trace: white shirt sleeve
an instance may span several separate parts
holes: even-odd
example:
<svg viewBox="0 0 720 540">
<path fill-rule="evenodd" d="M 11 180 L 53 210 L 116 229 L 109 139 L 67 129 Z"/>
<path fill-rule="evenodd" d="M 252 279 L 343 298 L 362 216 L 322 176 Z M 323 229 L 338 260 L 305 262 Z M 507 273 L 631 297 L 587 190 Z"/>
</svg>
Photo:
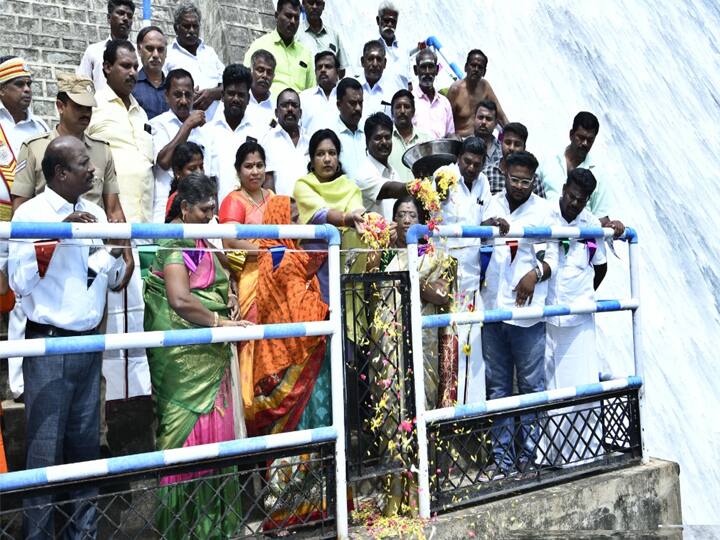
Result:
<svg viewBox="0 0 720 540">
<path fill-rule="evenodd" d="M 80 64 L 76 70 L 76 74 L 83 77 L 93 80 L 93 72 L 94 68 L 92 56 L 90 49 L 88 46 L 85 51 L 81 60 Z"/>
<path fill-rule="evenodd" d="M 13 291 L 21 296 L 28 296 L 41 280 L 36 257 L 35 247 L 33 241 L 20 240 L 9 243 L 9 255 L 8 259 L 9 279 L 10 285 Z"/>
</svg>

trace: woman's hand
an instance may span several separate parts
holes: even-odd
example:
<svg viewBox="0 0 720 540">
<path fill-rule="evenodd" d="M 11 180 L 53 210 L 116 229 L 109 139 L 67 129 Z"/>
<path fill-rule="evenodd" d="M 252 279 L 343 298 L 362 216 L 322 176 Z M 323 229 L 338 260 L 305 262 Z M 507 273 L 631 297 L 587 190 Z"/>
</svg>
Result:
<svg viewBox="0 0 720 540">
<path fill-rule="evenodd" d="M 221 319 L 219 322 L 219 327 L 246 327 L 254 325 L 252 322 L 246 320 L 242 320 Z"/>
<path fill-rule="evenodd" d="M 363 211 L 359 210 L 354 210 L 356 211 L 350 212 L 349 216 L 352 221 L 352 225 L 356 230 L 358 234 L 363 234 L 365 230 L 365 217 Z"/>
<path fill-rule="evenodd" d="M 398 225 L 395 221 L 391 221 L 390 223 L 389 221 L 390 242 L 390 246 L 395 246 L 398 238 Z"/>
<path fill-rule="evenodd" d="M 230 319 L 235 320 L 239 320 L 241 315 L 240 310 L 239 302 L 237 297 L 234 293 L 230 292 L 228 295 L 228 301 L 227 306 L 230 312 Z"/>
</svg>

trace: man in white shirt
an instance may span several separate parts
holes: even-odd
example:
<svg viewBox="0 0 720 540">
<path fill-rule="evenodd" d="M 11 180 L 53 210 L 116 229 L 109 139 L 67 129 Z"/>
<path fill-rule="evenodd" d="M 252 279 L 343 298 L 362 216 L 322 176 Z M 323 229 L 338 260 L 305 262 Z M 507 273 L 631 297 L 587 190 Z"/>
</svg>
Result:
<svg viewBox="0 0 720 540">
<path fill-rule="evenodd" d="M 375 112 L 381 112 L 390 115 L 390 104 L 392 97 L 396 91 L 402 88 L 393 78 L 385 75 L 386 61 L 386 51 L 378 40 L 372 40 L 365 44 L 360 62 L 363 69 L 363 74 L 359 79 L 361 83 L 364 95 L 364 115 L 365 119 Z"/>
<path fill-rule="evenodd" d="M 599 367 L 597 356 L 594 314 L 579 314 L 560 317 L 549 317 L 546 323 L 545 378 L 548 390 L 598 382 Z M 546 305 L 566 305 L 580 301 L 595 302 L 595 292 L 608 272 L 605 245 L 602 239 L 569 239 L 561 241 L 560 245 L 557 271 L 553 273 L 549 282 Z M 594 174 L 588 169 L 576 168 L 569 173 L 560 199 L 551 203 L 554 217 L 559 226 L 587 228 L 601 228 L 600 222 L 586 206 L 597 184 Z M 578 461 L 594 455 L 598 442 L 593 436 L 593 426 L 581 418 L 574 424 L 565 418 L 557 428 L 549 424 L 551 438 L 556 429 L 564 435 L 556 437 L 563 441 L 561 458 L 551 444 L 546 445 L 546 457 L 550 463 L 561 464 Z M 563 409 L 567 413 L 592 407 L 587 404 Z"/>
<path fill-rule="evenodd" d="M 347 177 L 355 182 L 359 176 L 360 169 L 365 160 L 366 152 L 366 142 L 364 132 L 360 125 L 363 114 L 363 88 L 355 78 L 346 77 L 339 82 L 337 89 L 337 107 L 339 112 L 334 129 L 341 143 L 340 163 Z"/>
<path fill-rule="evenodd" d="M 336 90 L 339 74 L 339 63 L 335 54 L 329 51 L 321 51 L 315 57 L 315 74 L 318 86 L 302 91 L 300 97 L 303 110 L 302 124 L 310 135 L 321 129 L 331 129 L 335 126 L 337 115 L 337 101 Z"/>
<path fill-rule="evenodd" d="M 95 335 L 103 317 L 108 288 L 118 285 L 124 273 L 124 263 L 120 247 L 108 250 L 100 240 L 74 240 L 13 241 L 10 246 L 10 282 L 13 289 L 22 299 L 22 308 L 27 318 L 26 339 Z M 99 457 L 99 403 L 102 352 L 25 356 L 23 364 L 27 442 L 26 465 L 27 469 L 93 460 Z M 13 222 L 37 222 L 105 223 L 105 213 L 100 207 L 79 197 L 94 183 L 94 168 L 82 142 L 72 136 L 60 136 L 48 145 L 42 165 L 47 185 L 43 192 L 19 207 L 13 217 Z M 70 492 L 70 510 L 73 519 L 69 521 L 67 533 L 72 537 L 95 537 L 97 508 L 82 501 L 97 494 L 97 489 L 85 488 Z M 53 513 L 46 510 L 52 495 L 24 499 L 24 537 L 35 538 L 54 530 Z"/>
<path fill-rule="evenodd" d="M 11 190 L 18 166 L 22 169 L 27 164 L 22 164 L 18 159 L 21 146 L 25 140 L 50 130 L 45 122 L 33 115 L 30 107 L 32 99 L 32 75 L 22 59 L 12 56 L 0 57 L 0 221 L 9 221 L 12 213 Z M 23 383 L 21 373 L 21 359 L 13 358 L 9 360 L 9 385 L 14 398 L 19 398 L 23 392 Z M 23 339 L 24 316 L 17 301 L 16 306 L 10 313 L 8 320 L 8 339 Z M 8 288 L 7 277 L 7 257 L 8 243 L 3 241 L 0 245 L 0 295 L 12 295 Z"/>
<path fill-rule="evenodd" d="M 205 124 L 205 112 L 200 110 L 193 110 L 192 106 L 194 99 L 194 82 L 190 73 L 182 69 L 175 69 L 168 74 L 166 82 L 166 99 L 170 107 L 169 111 L 161 114 L 150 121 L 152 132 L 155 161 L 153 170 L 155 179 L 155 186 L 152 221 L 156 223 L 165 223 L 165 210 L 173 177 L 172 170 L 172 158 L 175 147 L 189 140 L 195 142 L 200 138 L 199 128 Z"/>
<path fill-rule="evenodd" d="M 217 113 L 222 95 L 222 89 L 221 85 L 224 66 L 213 48 L 207 45 L 199 36 L 200 32 L 201 16 L 200 10 L 191 1 L 182 1 L 174 11 L 174 29 L 177 37 L 172 43 L 168 51 L 165 65 L 167 72 L 180 67 L 191 73 L 196 86 L 193 108 L 199 110 L 205 111 L 207 120 L 212 121 Z"/>
<path fill-rule="evenodd" d="M 128 40 L 131 29 L 135 10 L 135 3 L 131 0 L 108 0 L 107 9 L 107 19 L 110 26 L 110 36 L 106 39 L 89 45 L 84 53 L 79 66 L 76 71 L 77 75 L 83 76 L 92 80 L 97 91 L 101 89 L 107 85 L 103 71 L 103 57 L 106 45 L 111 40 L 117 39 Z"/>
<path fill-rule="evenodd" d="M 396 199 L 408 194 L 406 183 L 400 181 L 397 174 L 388 163 L 392 148 L 392 121 L 385 113 L 378 112 L 369 116 L 365 122 L 364 126 L 367 148 L 367 156 L 359 171 L 356 181 L 362 192 L 364 208 L 368 211 L 382 214 L 390 223 L 393 219 L 393 206 Z"/>
<path fill-rule="evenodd" d="M 415 128 L 413 120 L 415 115 L 415 98 L 410 90 L 402 89 L 396 92 L 391 101 L 391 108 L 394 127 L 393 132 L 393 145 L 391 154 L 389 158 L 389 163 L 396 172 L 400 180 L 406 182 L 412 181 L 415 177 L 411 170 L 402 161 L 402 157 L 408 149 L 418 144 L 433 139 L 430 135 L 420 130 Z"/>
<path fill-rule="evenodd" d="M 292 197 L 296 180 L 306 174 L 309 161 L 308 151 L 309 137 L 307 133 L 301 126 L 301 118 L 303 114 L 299 94 L 291 89 L 287 89 L 278 96 L 275 114 L 278 120 L 278 125 L 273 128 L 263 137 L 261 144 L 267 154 L 265 187 L 273 190 L 276 194 Z"/>
<path fill-rule="evenodd" d="M 410 76 L 409 53 L 408 49 L 400 46 L 396 37 L 396 32 L 399 16 L 399 10 L 392 1 L 387 0 L 383 0 L 378 7 L 378 12 L 376 19 L 380 36 L 376 38 L 381 44 L 386 52 L 388 68 L 388 78 L 396 79 L 397 89 L 403 88 L 408 89 L 410 81 Z"/>
<path fill-rule="evenodd" d="M 590 153 L 599 131 L 599 121 L 595 115 L 586 111 L 581 111 L 574 118 L 572 127 L 569 133 L 570 143 L 562 152 L 545 161 L 537 174 L 543 183 L 548 199 L 553 199 L 559 197 L 561 188 L 564 184 L 568 173 L 578 166 L 592 171 L 598 181 L 597 186 L 592 195 L 589 202 L 589 209 L 600 221 L 603 227 L 613 228 L 616 236 L 620 236 L 624 231 L 624 225 L 619 221 L 609 219 L 611 196 L 608 191 L 607 180 L 599 174 L 598 166 Z"/>
<path fill-rule="evenodd" d="M 205 148 L 205 169 L 208 174 L 218 177 L 218 206 L 225 197 L 239 185 L 235 164 L 236 153 L 240 145 L 249 138 L 260 142 L 268 129 L 251 124 L 245 116 L 252 79 L 248 68 L 240 64 L 230 64 L 224 69 L 222 81 L 222 105 L 215 119 L 205 124 L 200 131 L 201 142 Z"/>
<path fill-rule="evenodd" d="M 274 108 L 273 97 L 271 93 L 271 87 L 273 83 L 276 61 L 272 53 L 264 49 L 259 49 L 251 55 L 251 65 L 250 65 L 252 80 L 249 97 L 249 102 L 245 114 L 248 120 L 251 124 L 268 129 L 275 117 Z"/>
<path fill-rule="evenodd" d="M 513 373 L 516 377 L 518 390 L 522 394 L 545 390 L 544 356 L 545 346 L 545 324 L 541 318 L 485 324 L 482 329 L 482 346 L 485 365 L 488 400 L 511 396 L 513 391 Z M 545 301 L 550 277 L 557 270 L 558 242 L 552 240 L 547 242 L 543 257 L 539 257 L 537 246 L 531 237 L 512 240 L 496 238 L 487 271 L 482 296 L 485 309 L 511 310 L 517 307 L 543 308 Z M 549 203 L 533 193 L 534 175 L 538 165 L 534 155 L 520 150 L 506 157 L 507 172 L 506 190 L 493 196 L 485 212 L 484 224 L 500 227 L 500 232 L 507 232 L 509 225 L 523 227 L 549 227 L 557 224 Z M 533 465 L 537 436 L 536 418 L 523 416 L 518 440 L 522 449 L 516 457 L 514 449 L 514 420 L 510 418 L 497 420 L 491 431 L 495 464 L 501 474 L 509 474 Z"/>
<path fill-rule="evenodd" d="M 490 199 L 488 180 L 482 172 L 485 155 L 485 146 L 481 138 L 469 137 L 463 143 L 458 156 L 458 163 L 449 167 L 458 177 L 457 185 L 451 188 L 442 204 L 442 225 L 481 225 L 484 211 Z M 482 356 L 480 324 L 458 325 L 458 367 L 457 400 L 460 404 L 482 401 L 485 397 L 485 376 Z M 448 238 L 445 244 L 451 256 L 457 260 L 457 298 L 456 302 L 458 311 L 471 311 L 483 309 L 479 292 L 481 271 L 480 240 L 471 238 Z"/>
</svg>

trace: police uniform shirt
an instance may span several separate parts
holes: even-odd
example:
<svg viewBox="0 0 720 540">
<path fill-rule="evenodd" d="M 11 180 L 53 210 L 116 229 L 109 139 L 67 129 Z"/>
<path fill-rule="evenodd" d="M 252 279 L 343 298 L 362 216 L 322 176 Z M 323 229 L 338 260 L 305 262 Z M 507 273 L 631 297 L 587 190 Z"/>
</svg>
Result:
<svg viewBox="0 0 720 540">
<path fill-rule="evenodd" d="M 44 190 L 46 183 L 42 170 L 41 164 L 47 147 L 52 140 L 60 136 L 56 128 L 52 131 L 29 139 L 21 146 L 19 154 L 15 180 L 11 190 L 12 195 L 28 198 L 32 198 Z M 112 154 L 108 143 L 84 133 L 83 140 L 91 161 L 95 168 L 96 179 L 91 190 L 83 194 L 83 198 L 103 208 L 103 195 L 120 193 Z"/>
</svg>

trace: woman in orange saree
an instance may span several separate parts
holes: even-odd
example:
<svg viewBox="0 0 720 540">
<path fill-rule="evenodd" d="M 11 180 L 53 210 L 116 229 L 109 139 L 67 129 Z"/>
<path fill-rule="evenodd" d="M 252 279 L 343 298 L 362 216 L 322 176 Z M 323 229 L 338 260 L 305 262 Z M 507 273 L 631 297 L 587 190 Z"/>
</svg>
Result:
<svg viewBox="0 0 720 540">
<path fill-rule="evenodd" d="M 236 154 L 235 166 L 239 181 L 239 186 L 224 198 L 220 206 L 219 223 L 262 224 L 265 211 L 269 202 L 274 196 L 273 192 L 262 187 L 265 177 L 265 151 L 257 142 L 246 142 L 239 147 Z M 258 280 L 257 241 L 226 239 L 222 241 L 224 248 L 234 250 L 227 254 L 228 262 L 236 280 L 240 317 L 253 323 L 257 322 L 256 295 Z M 238 345 L 240 384 L 243 405 L 246 412 L 253 406 L 253 383 L 252 378 L 255 341 L 246 341 Z"/>
</svg>

